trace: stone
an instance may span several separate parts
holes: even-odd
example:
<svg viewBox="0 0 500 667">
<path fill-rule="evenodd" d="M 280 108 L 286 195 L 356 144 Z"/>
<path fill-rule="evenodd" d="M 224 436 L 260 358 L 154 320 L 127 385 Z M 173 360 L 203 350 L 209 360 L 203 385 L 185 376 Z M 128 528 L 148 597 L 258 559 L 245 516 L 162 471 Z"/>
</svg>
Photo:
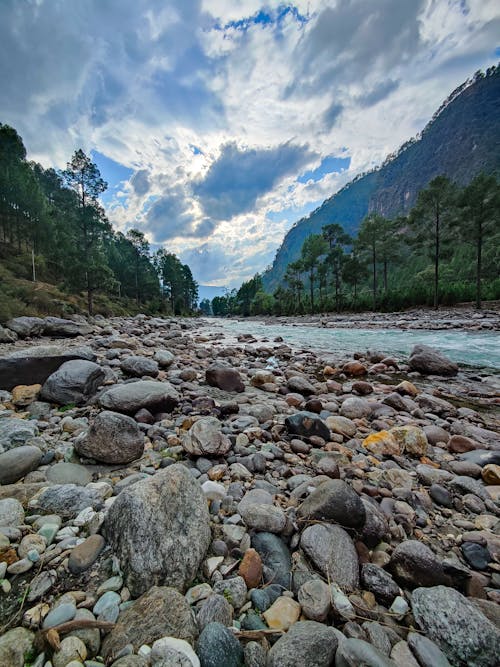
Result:
<svg viewBox="0 0 500 667">
<path fill-rule="evenodd" d="M 427 588 L 417 588 L 412 595 L 412 610 L 416 623 L 426 634 L 445 654 L 452 665 L 466 665 L 470 667 L 495 667 L 498 663 L 498 648 L 500 640 L 500 631 L 470 602 L 456 590 L 445 586 L 436 586 Z"/>
<path fill-rule="evenodd" d="M 363 440 L 362 446 L 373 454 L 381 456 L 399 456 L 401 453 L 401 449 L 399 443 L 391 432 L 386 430 L 383 430 L 376 433 L 372 433 Z"/>
<path fill-rule="evenodd" d="M 237 610 L 245 605 L 247 598 L 247 587 L 244 580 L 241 576 L 236 576 L 228 579 L 221 580 L 216 582 L 213 587 L 214 592 L 227 598 L 233 608 Z"/>
<path fill-rule="evenodd" d="M 68 667 L 73 660 L 78 664 L 80 664 L 87 659 L 87 650 L 85 644 L 77 637 L 69 635 L 61 640 L 59 650 L 55 652 L 52 658 L 53 667 Z"/>
<path fill-rule="evenodd" d="M 215 364 L 209 367 L 206 371 L 205 375 L 207 384 L 225 391 L 241 393 L 246 389 L 238 371 L 232 368 Z"/>
<path fill-rule="evenodd" d="M 130 414 L 134 414 L 143 407 L 153 412 L 171 411 L 178 404 L 179 398 L 179 394 L 169 382 L 165 381 L 160 382 L 152 380 L 140 380 L 138 381 L 116 385 L 103 393 L 99 398 L 99 402 L 102 407 L 108 410 Z"/>
<path fill-rule="evenodd" d="M 344 400 L 340 408 L 340 415 L 348 419 L 361 419 L 369 416 L 372 411 L 372 405 L 365 399 L 352 396 Z"/>
<path fill-rule="evenodd" d="M 34 384 L 30 385 L 18 385 L 12 389 L 12 403 L 16 406 L 20 407 L 24 407 L 37 400 L 41 389 L 41 384 Z"/>
<path fill-rule="evenodd" d="M 301 606 L 303 614 L 310 620 L 321 622 L 325 620 L 331 608 L 331 598 L 329 586 L 320 579 L 311 579 L 303 584 L 298 591 L 298 600 Z"/>
<path fill-rule="evenodd" d="M 260 505 L 265 504 L 269 505 L 273 505 L 273 496 L 267 491 L 263 489 L 254 488 L 246 493 L 238 504 L 237 508 L 240 515 L 241 515 L 245 512 L 247 508 L 254 504 Z"/>
<path fill-rule="evenodd" d="M 182 464 L 175 464 L 158 472 L 152 477 L 124 489 L 115 500 L 106 517 L 103 529 L 108 542 L 121 561 L 126 583 L 133 596 L 139 595 L 155 584 L 166 584 L 182 590 L 194 578 L 210 544 L 211 535 L 207 502 L 199 484 Z"/>
<path fill-rule="evenodd" d="M 418 633 L 410 632 L 407 637 L 408 645 L 422 667 L 450 667 L 450 664 L 445 655 L 435 643 L 428 638 Z"/>
<path fill-rule="evenodd" d="M 184 597 L 177 590 L 167 587 L 161 587 L 153 586 L 126 609 L 120 613 L 115 627 L 105 638 L 101 648 L 102 654 L 108 661 L 115 656 L 127 645 L 131 644 L 136 652 L 144 644 L 150 645 L 155 641 L 166 636 L 170 636 L 185 640 L 192 645 L 198 633 L 195 620 L 191 610 Z"/>
<path fill-rule="evenodd" d="M 101 637 L 99 629 L 95 628 L 81 628 L 73 631 L 71 634 L 81 640 L 85 645 L 87 650 L 88 656 L 94 657 L 98 654 L 101 642 Z M 77 610 L 74 619 L 76 621 L 94 621 L 95 617 L 90 610 L 83 608 Z"/>
<path fill-rule="evenodd" d="M 331 431 L 338 434 L 342 435 L 348 438 L 354 437 L 357 431 L 357 426 L 353 421 L 342 416 L 333 415 L 326 418 L 326 424 Z"/>
<path fill-rule="evenodd" d="M 450 435 L 447 431 L 440 427 L 435 425 L 427 425 L 422 428 L 427 438 L 428 443 L 432 445 L 436 445 L 439 443 L 448 443 L 450 439 Z"/>
<path fill-rule="evenodd" d="M 375 595 L 376 599 L 389 608 L 395 597 L 399 596 L 399 588 L 389 573 L 376 565 L 371 563 L 364 563 L 361 569 L 361 583 L 364 588 Z"/>
<path fill-rule="evenodd" d="M 15 332 L 0 325 L 0 343 L 8 343 L 15 342 L 18 338 L 18 336 Z"/>
<path fill-rule="evenodd" d="M 4 633 L 0 638 L 0 665 L 7 667 L 25 667 L 26 663 L 25 657 L 32 652 L 35 634 L 23 627 L 16 627 Z"/>
<path fill-rule="evenodd" d="M 298 435 L 304 437 L 319 436 L 328 442 L 330 439 L 330 431 L 328 427 L 325 423 L 319 416 L 312 412 L 302 411 L 286 417 L 285 422 L 286 427 L 289 434 Z"/>
<path fill-rule="evenodd" d="M 301 610 L 300 604 L 289 597 L 281 596 L 262 614 L 269 628 L 279 630 L 288 630 L 293 624 L 297 622 L 300 616 Z"/>
<path fill-rule="evenodd" d="M 500 485 L 500 465 L 492 464 L 486 464 L 482 469 L 481 475 L 484 482 L 488 485 Z"/>
<path fill-rule="evenodd" d="M 67 348 L 56 346 L 34 346 L 16 351 L 6 357 L 0 358 L 0 389 L 10 390 L 19 385 L 43 384 L 49 376 L 55 372 L 61 365 L 69 360 L 78 359 L 95 360 L 96 356 L 90 348 L 83 347 L 79 348 Z"/>
<path fill-rule="evenodd" d="M 478 449 L 478 444 L 471 439 L 465 436 L 455 434 L 450 437 L 448 441 L 448 450 L 453 453 L 463 453 L 476 450 Z"/>
<path fill-rule="evenodd" d="M 45 326 L 43 318 L 22 316 L 11 319 L 6 322 L 6 327 L 17 334 L 21 338 L 25 338 L 33 336 L 39 336 L 43 333 Z"/>
<path fill-rule="evenodd" d="M 183 435 L 181 442 L 184 449 L 188 454 L 195 456 L 225 456 L 233 446 L 228 436 L 222 433 L 222 424 L 216 417 L 203 417 L 195 422 L 186 434 Z"/>
<path fill-rule="evenodd" d="M 343 591 L 351 591 L 357 589 L 359 582 L 359 566 L 357 552 L 350 537 L 341 527 L 328 524 L 315 524 L 306 528 L 302 534 L 300 544 L 304 552 L 327 579 L 337 584 Z"/>
<path fill-rule="evenodd" d="M 64 602 L 52 608 L 45 618 L 42 625 L 43 629 L 48 629 L 72 620 L 75 616 L 77 611 L 75 602 Z"/>
<path fill-rule="evenodd" d="M 257 531 L 273 533 L 280 533 L 284 530 L 286 523 L 286 516 L 283 510 L 279 507 L 267 504 L 252 504 L 245 509 L 241 514 L 243 520 L 246 526 Z"/>
<path fill-rule="evenodd" d="M 105 463 L 112 464 L 125 464 L 140 458 L 144 451 L 144 436 L 136 421 L 129 416 L 107 410 L 104 410 L 97 415 L 91 423 L 87 433 L 75 440 L 75 451 L 81 456 Z"/>
<path fill-rule="evenodd" d="M 335 667 L 397 667 L 396 663 L 373 645 L 363 640 L 354 638 L 342 639 L 339 643 L 335 659 Z"/>
<path fill-rule="evenodd" d="M 38 430 L 35 422 L 27 420 L 10 417 L 0 418 L 0 453 L 13 449 L 26 444 L 30 440 L 38 435 Z"/>
<path fill-rule="evenodd" d="M 406 641 L 399 641 L 392 648 L 390 656 L 392 660 L 396 663 L 397 667 L 420 667 L 409 647 Z"/>
<path fill-rule="evenodd" d="M 350 361 L 343 364 L 342 371 L 348 375 L 355 377 L 361 377 L 367 375 L 368 371 L 366 367 L 362 363 L 358 361 Z"/>
<path fill-rule="evenodd" d="M 75 484 L 83 487 L 92 481 L 92 476 L 85 466 L 67 462 L 59 462 L 49 468 L 46 475 L 47 479 L 55 484 Z"/>
<path fill-rule="evenodd" d="M 233 619 L 233 607 L 224 596 L 213 592 L 202 604 L 197 613 L 197 623 L 201 632 L 210 622 L 217 622 L 229 627 L 232 625 Z"/>
<path fill-rule="evenodd" d="M 367 546 L 371 548 L 375 547 L 389 532 L 389 524 L 387 518 L 381 510 L 377 502 L 371 501 L 367 498 L 363 498 L 362 501 L 365 508 L 366 518 L 362 533 L 362 537 Z"/>
<path fill-rule="evenodd" d="M 388 568 L 396 580 L 401 585 L 409 588 L 413 588 L 421 586 L 435 586 L 441 584 L 449 584 L 449 578 L 445 573 L 442 564 L 428 546 L 416 540 L 408 540 L 399 544 L 395 549 L 392 555 Z"/>
<path fill-rule="evenodd" d="M 316 390 L 309 380 L 302 376 L 298 375 L 292 377 L 288 379 L 287 384 L 289 390 L 293 393 L 297 393 L 306 396 L 312 395 L 316 394 Z"/>
<path fill-rule="evenodd" d="M 159 367 L 157 361 L 146 357 L 132 355 L 123 359 L 120 365 L 120 369 L 126 374 L 135 377 L 149 376 L 155 378 L 159 372 Z"/>
<path fill-rule="evenodd" d="M 184 640 L 171 637 L 163 637 L 154 642 L 152 648 L 150 655 L 154 665 L 166 667 L 171 664 L 174 667 L 200 667 L 200 662 L 198 658 L 190 644 Z"/>
<path fill-rule="evenodd" d="M 321 484 L 309 495 L 299 508 L 297 512 L 298 516 L 305 519 L 313 519 L 331 521 L 350 528 L 362 528 L 365 522 L 366 514 L 363 503 L 355 491 L 345 482 L 339 479 L 332 479 Z"/>
<path fill-rule="evenodd" d="M 461 547 L 462 553 L 469 566 L 476 570 L 483 570 L 487 569 L 488 565 L 493 559 L 487 547 L 477 543 L 471 542 L 464 542 Z"/>
<path fill-rule="evenodd" d="M 243 649 L 240 644 L 231 631 L 222 624 L 213 622 L 209 624 L 204 628 L 199 637 L 196 646 L 196 652 L 200 661 L 201 667 L 243 667 L 244 663 L 244 656 Z"/>
<path fill-rule="evenodd" d="M 92 327 L 85 322 L 75 321 L 51 316 L 44 318 L 44 334 L 55 337 L 67 337 L 84 336 L 92 333 Z"/>
<path fill-rule="evenodd" d="M 291 588 L 291 568 L 292 564 L 290 551 L 281 538 L 274 534 L 262 532 L 252 535 L 251 540 L 252 547 L 259 553 L 263 564 L 264 579 L 266 583 L 271 583 L 280 585 L 285 589 Z"/>
<path fill-rule="evenodd" d="M 245 645 L 244 650 L 244 662 L 246 667 L 266 667 L 266 652 L 262 646 L 262 645 L 255 641 L 250 641 Z"/>
<path fill-rule="evenodd" d="M 64 518 L 72 518 L 88 506 L 99 510 L 102 506 L 102 497 L 98 490 L 90 488 L 78 486 L 74 484 L 63 484 L 61 485 L 55 485 L 43 488 L 30 500 L 29 505 L 30 509 L 41 513 L 52 514 L 56 514 Z"/>
<path fill-rule="evenodd" d="M 416 371 L 425 375 L 435 375 L 449 377 L 454 376 L 458 373 L 458 365 L 450 360 L 439 352 L 433 348 L 425 345 L 416 345 L 411 352 L 408 363 L 410 371 Z"/>
<path fill-rule="evenodd" d="M 175 357 L 173 353 L 167 350 L 160 350 L 155 351 L 154 359 L 159 365 L 162 368 L 167 368 L 173 364 Z"/>
<path fill-rule="evenodd" d="M 400 446 L 402 452 L 418 458 L 426 456 L 428 448 L 428 441 L 424 431 L 417 427 L 409 425 L 397 427 L 391 429 L 390 432 L 394 437 Z"/>
<path fill-rule="evenodd" d="M 238 571 L 240 575 L 245 581 L 246 584 L 249 589 L 259 587 L 262 582 L 263 572 L 262 561 L 260 556 L 256 550 L 252 548 L 248 548 L 245 552 Z"/>
<path fill-rule="evenodd" d="M 41 450 L 34 446 L 24 445 L 15 448 L 0 454 L 0 485 L 11 484 L 17 482 L 30 472 L 38 467 L 42 456 Z"/>
<path fill-rule="evenodd" d="M 88 537 L 71 551 L 68 562 L 68 568 L 72 574 L 79 574 L 87 570 L 97 559 L 105 546 L 105 540 L 101 535 L 95 534 Z"/>
<path fill-rule="evenodd" d="M 337 637 L 334 629 L 314 621 L 301 621 L 294 624 L 286 634 L 282 635 L 272 647 L 268 654 L 267 667 L 296 667 L 300 665 L 311 667 L 329 667 L 333 665 L 338 643 Z"/>
<path fill-rule="evenodd" d="M 0 499 L 0 526 L 7 527 L 16 527 L 24 524 L 24 510 L 22 504 L 17 500 L 13 498 Z"/>
<path fill-rule="evenodd" d="M 93 362 L 79 359 L 65 362 L 52 374 L 47 379 L 43 385 L 41 392 L 41 398 L 46 401 L 63 405 L 71 404 L 80 405 L 86 403 L 88 399 L 96 393 L 98 387 L 104 380 L 105 374 L 101 367 Z"/>
</svg>

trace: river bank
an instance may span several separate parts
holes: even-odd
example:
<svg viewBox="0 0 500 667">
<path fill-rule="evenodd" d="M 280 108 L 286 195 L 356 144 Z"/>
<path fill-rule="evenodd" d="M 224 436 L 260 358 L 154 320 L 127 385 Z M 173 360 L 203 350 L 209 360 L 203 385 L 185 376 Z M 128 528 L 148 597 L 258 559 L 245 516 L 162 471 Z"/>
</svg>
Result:
<svg viewBox="0 0 500 667">
<path fill-rule="evenodd" d="M 112 664 L 117 667 L 213 666 L 217 667 L 368 664 L 376 667 L 495 666 L 500 620 L 500 487 L 499 390 L 492 369 L 472 370 L 424 349 L 413 354 L 393 352 L 389 342 L 376 348 L 334 351 L 292 345 L 265 326 L 251 333 L 235 332 L 218 321 L 139 317 L 67 323 L 65 337 L 31 335 L 0 345 L 0 629 L 0 663 L 23 667 L 26 653 L 37 667 L 50 660 L 53 667 Z M 52 321 L 51 332 L 65 329 Z M 42 334 L 49 327 L 35 322 Z"/>
</svg>

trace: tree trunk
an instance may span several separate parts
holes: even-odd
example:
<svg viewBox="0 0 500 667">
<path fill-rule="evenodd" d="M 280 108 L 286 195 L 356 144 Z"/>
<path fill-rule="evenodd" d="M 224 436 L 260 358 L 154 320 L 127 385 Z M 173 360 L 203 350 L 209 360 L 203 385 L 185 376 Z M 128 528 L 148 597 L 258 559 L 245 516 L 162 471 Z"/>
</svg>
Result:
<svg viewBox="0 0 500 667">
<path fill-rule="evenodd" d="M 93 290 L 89 287 L 87 291 L 87 298 L 88 312 L 89 316 L 93 316 Z"/>
<path fill-rule="evenodd" d="M 312 269 L 309 276 L 310 280 L 310 291 L 311 309 L 311 313 L 314 313 L 314 273 Z"/>
<path fill-rule="evenodd" d="M 376 309 L 376 293 L 377 289 L 376 272 L 376 252 L 374 244 L 372 247 L 372 251 L 373 273 L 373 311 L 377 310 Z"/>
<path fill-rule="evenodd" d="M 438 298 L 439 282 L 439 263 L 440 241 L 440 217 L 439 204 L 436 210 L 435 242 L 435 255 L 434 278 L 434 309 L 438 310 L 439 304 Z"/>
<path fill-rule="evenodd" d="M 384 288 L 384 293 L 387 294 L 388 285 L 387 276 L 387 261 L 388 260 L 384 259 L 383 268 Z"/>
<path fill-rule="evenodd" d="M 479 222 L 478 234 L 477 241 L 477 249 L 476 290 L 476 309 L 482 309 L 481 288 L 482 261 L 482 224 L 480 220 Z"/>
</svg>

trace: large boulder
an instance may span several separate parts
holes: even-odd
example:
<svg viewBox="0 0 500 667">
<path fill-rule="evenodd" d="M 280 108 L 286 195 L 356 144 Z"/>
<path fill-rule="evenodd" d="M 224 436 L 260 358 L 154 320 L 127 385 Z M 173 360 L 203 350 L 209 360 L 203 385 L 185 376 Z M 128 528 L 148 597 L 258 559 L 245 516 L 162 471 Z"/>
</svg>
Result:
<svg viewBox="0 0 500 667">
<path fill-rule="evenodd" d="M 206 371 L 206 380 L 209 385 L 225 391 L 242 393 L 245 389 L 245 387 L 238 371 L 232 368 L 216 364 L 209 367 Z"/>
<path fill-rule="evenodd" d="M 44 320 L 37 317 L 31 317 L 23 316 L 21 317 L 13 318 L 6 323 L 6 327 L 16 333 L 21 338 L 26 338 L 32 336 L 38 336 L 43 333 L 45 326 Z"/>
<path fill-rule="evenodd" d="M 179 394 L 170 383 L 166 381 L 160 382 L 152 380 L 138 380 L 140 381 L 126 383 L 117 385 L 104 392 L 99 398 L 99 402 L 102 407 L 109 410 L 130 414 L 134 414 L 139 410 L 143 408 L 150 410 L 152 412 L 165 411 L 170 411 L 178 404 L 179 398 Z"/>
<path fill-rule="evenodd" d="M 144 376 L 157 377 L 159 372 L 159 367 L 157 361 L 153 360 L 153 359 L 137 355 L 131 355 L 123 360 L 120 365 L 121 370 L 126 374 L 135 377 L 140 377 Z"/>
<path fill-rule="evenodd" d="M 89 347 L 63 348 L 56 346 L 32 346 L 12 353 L 6 357 L 0 358 L 0 389 L 10 390 L 17 385 L 31 385 L 37 383 L 41 384 L 65 362 L 75 359 L 83 359 L 95 362 L 96 356 Z"/>
<path fill-rule="evenodd" d="M 73 337 L 81 335 L 89 335 L 92 331 L 92 327 L 85 322 L 76 321 L 54 317 L 46 317 L 44 320 L 44 334 L 49 336 L 60 337 Z"/>
<path fill-rule="evenodd" d="M 41 396 L 44 400 L 62 405 L 70 404 L 81 405 L 85 403 L 88 399 L 96 393 L 98 387 L 104 381 L 105 373 L 99 365 L 93 362 L 84 360 L 74 360 L 66 362 L 54 373 L 46 380 L 42 388 Z"/>
<path fill-rule="evenodd" d="M 222 423 L 215 417 L 202 418 L 195 422 L 188 432 L 183 435 L 182 441 L 182 445 L 184 449 L 188 454 L 196 456 L 223 456 L 227 454 L 231 448 L 232 444 L 228 436 L 221 432 Z"/>
<path fill-rule="evenodd" d="M 18 338 L 17 334 L 15 332 L 0 325 L 0 343 L 8 343 L 15 342 Z"/>
<path fill-rule="evenodd" d="M 133 596 L 140 595 L 153 585 L 164 584 L 182 590 L 193 580 L 210 544 L 211 535 L 207 502 L 199 484 L 182 464 L 175 464 L 159 472 L 149 479 L 137 483 L 121 492 L 109 510 L 103 529 L 108 542 L 121 562 L 126 582 Z"/>
<path fill-rule="evenodd" d="M 442 585 L 429 588 L 417 588 L 412 595 L 412 611 L 417 624 L 444 652 L 452 664 L 462 667 L 495 667 L 498 663 L 498 648 L 500 644 L 500 630 L 484 616 L 478 608 L 456 590 Z"/>
<path fill-rule="evenodd" d="M 28 420 L 20 419 L 13 417 L 0 418 L 0 453 L 25 445 L 31 439 L 38 435 L 38 430 L 35 422 Z"/>
<path fill-rule="evenodd" d="M 75 446 L 77 453 L 81 456 L 110 464 L 121 464 L 128 463 L 141 457 L 144 450 L 144 436 L 136 421 L 127 415 L 105 410 L 98 414 L 89 427 L 88 432 L 76 439 Z"/>
<path fill-rule="evenodd" d="M 150 645 L 158 639 L 167 636 L 185 640 L 192 645 L 198 633 L 194 616 L 185 598 L 177 591 L 172 588 L 154 586 L 133 603 L 129 608 L 119 614 L 115 628 L 106 637 L 102 645 L 102 654 L 109 662 L 130 643 L 136 652 L 144 643 Z"/>
<path fill-rule="evenodd" d="M 433 348 L 425 345 L 416 345 L 411 352 L 409 360 L 409 370 L 416 371 L 426 375 L 455 376 L 458 372 L 458 365 Z"/>
</svg>

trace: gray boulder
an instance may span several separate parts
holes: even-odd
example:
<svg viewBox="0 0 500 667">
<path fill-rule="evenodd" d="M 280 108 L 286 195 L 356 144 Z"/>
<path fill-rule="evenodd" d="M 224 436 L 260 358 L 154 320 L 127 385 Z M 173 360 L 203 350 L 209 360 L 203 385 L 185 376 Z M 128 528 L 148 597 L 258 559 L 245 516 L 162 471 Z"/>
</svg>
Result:
<svg viewBox="0 0 500 667">
<path fill-rule="evenodd" d="M 36 317 L 29 317 L 23 316 L 21 317 L 13 318 L 6 323 L 6 327 L 16 333 L 21 338 L 26 338 L 32 336 L 38 336 L 43 333 L 45 325 L 43 319 Z"/>
<path fill-rule="evenodd" d="M 330 430 L 323 420 L 314 413 L 306 411 L 300 411 L 286 418 L 285 423 L 288 433 L 298 435 L 304 437 L 318 436 L 327 441 L 330 440 Z"/>
<path fill-rule="evenodd" d="M 225 391 L 242 393 L 245 389 L 245 387 L 238 371 L 232 368 L 216 364 L 209 367 L 206 371 L 206 380 L 209 385 Z"/>
<path fill-rule="evenodd" d="M 27 474 L 38 467 L 42 454 L 41 450 L 37 447 L 33 446 L 25 445 L 10 450 L 0 454 L 0 485 L 16 483 Z"/>
<path fill-rule="evenodd" d="M 18 338 L 17 334 L 15 332 L 0 325 L 0 343 L 6 343 L 15 342 Z"/>
<path fill-rule="evenodd" d="M 54 373 L 45 381 L 41 391 L 41 396 L 44 400 L 62 405 L 70 404 L 81 405 L 85 403 L 88 399 L 96 393 L 98 387 L 105 380 L 105 373 L 99 365 L 90 361 L 82 360 L 74 360 L 66 362 Z"/>
<path fill-rule="evenodd" d="M 98 461 L 110 464 L 121 464 L 128 463 L 141 457 L 144 451 L 144 436 L 136 421 L 127 415 L 105 410 L 98 414 L 91 424 L 87 433 L 76 439 L 75 444 L 75 449 L 80 456 L 94 459 Z"/>
<path fill-rule="evenodd" d="M 175 359 L 175 357 L 173 353 L 167 350 L 157 350 L 154 356 L 154 360 L 158 363 L 161 368 L 167 368 L 171 366 Z"/>
<path fill-rule="evenodd" d="M 500 644 L 500 631 L 466 598 L 454 589 L 442 586 L 427 588 L 417 588 L 412 595 L 412 610 L 416 623 L 441 649 L 452 664 L 461 667 L 495 667 L 498 663 L 498 648 Z"/>
<path fill-rule="evenodd" d="M 99 397 L 99 402 L 102 407 L 109 410 L 130 414 L 134 414 L 142 408 L 148 409 L 152 412 L 163 411 L 170 411 L 176 406 L 179 400 L 179 394 L 168 381 L 159 382 L 152 380 L 138 380 L 140 381 L 126 383 L 117 385 L 106 391 Z"/>
<path fill-rule="evenodd" d="M 55 317 L 46 317 L 44 320 L 44 334 L 47 335 L 57 337 L 73 337 L 81 335 L 89 335 L 92 331 L 92 327 L 86 323 Z"/>
<path fill-rule="evenodd" d="M 309 667 L 330 667 L 333 663 L 338 643 L 337 637 L 333 628 L 314 621 L 300 621 L 291 626 L 287 633 L 282 636 L 272 647 L 268 655 L 267 667 L 295 667 L 300 664 Z"/>
<path fill-rule="evenodd" d="M 159 370 L 158 364 L 155 360 L 141 356 L 134 355 L 126 358 L 121 362 L 120 367 L 125 374 L 135 377 L 140 377 L 144 376 L 157 377 Z"/>
<path fill-rule="evenodd" d="M 26 444 L 26 442 L 38 435 L 38 430 L 35 421 L 6 417 L 8 418 L 0 418 L 0 452 L 8 451 Z"/>
<path fill-rule="evenodd" d="M 309 495 L 299 508 L 297 513 L 301 518 L 333 521 L 347 527 L 359 528 L 364 525 L 366 516 L 365 507 L 356 492 L 345 482 L 339 479 L 332 479 L 321 484 Z"/>
<path fill-rule="evenodd" d="M 316 524 L 308 527 L 303 532 L 300 543 L 303 550 L 315 565 L 327 579 L 337 584 L 345 591 L 351 591 L 357 589 L 359 582 L 359 565 L 357 553 L 353 542 L 348 533 L 338 526 L 327 524 Z"/>
<path fill-rule="evenodd" d="M 88 507 L 99 509 L 102 507 L 102 498 L 98 490 L 85 488 L 69 482 L 69 484 L 58 484 L 43 488 L 30 500 L 29 505 L 30 509 L 42 514 L 56 514 L 64 518 L 73 518 L 82 510 Z"/>
<path fill-rule="evenodd" d="M 435 586 L 441 584 L 449 584 L 450 580 L 444 571 L 442 563 L 438 559 L 429 547 L 421 542 L 414 540 L 408 540 L 399 544 L 393 552 L 388 568 L 398 583 L 404 587 L 413 588 L 421 586 Z"/>
<path fill-rule="evenodd" d="M 206 417 L 197 420 L 186 434 L 182 437 L 182 446 L 188 454 L 198 456 L 222 456 L 227 454 L 231 448 L 232 444 L 228 436 L 222 433 L 222 424 L 216 417 Z"/>
<path fill-rule="evenodd" d="M 0 358 L 0 388 L 9 390 L 18 385 L 24 384 L 28 385 L 35 384 L 41 384 L 65 362 L 74 359 L 83 359 L 95 362 L 96 356 L 89 347 L 63 348 L 56 346 L 32 346 L 12 353 L 6 357 Z"/>
<path fill-rule="evenodd" d="M 416 345 L 411 352 L 409 360 L 409 370 L 416 371 L 426 375 L 455 376 L 458 372 L 458 365 L 450 360 L 439 352 L 433 348 L 425 345 Z"/>
<path fill-rule="evenodd" d="M 354 638 L 340 640 L 335 659 L 335 667 L 398 667 L 394 661 L 373 645 L 363 640 Z"/>
<path fill-rule="evenodd" d="M 211 535 L 207 503 L 199 484 L 182 464 L 175 464 L 157 473 L 151 478 L 137 483 L 121 492 L 109 510 L 103 529 L 108 542 L 121 562 L 127 585 L 134 596 L 138 596 L 153 585 L 166 584 L 181 590 L 194 578 L 210 544 Z"/>
</svg>

